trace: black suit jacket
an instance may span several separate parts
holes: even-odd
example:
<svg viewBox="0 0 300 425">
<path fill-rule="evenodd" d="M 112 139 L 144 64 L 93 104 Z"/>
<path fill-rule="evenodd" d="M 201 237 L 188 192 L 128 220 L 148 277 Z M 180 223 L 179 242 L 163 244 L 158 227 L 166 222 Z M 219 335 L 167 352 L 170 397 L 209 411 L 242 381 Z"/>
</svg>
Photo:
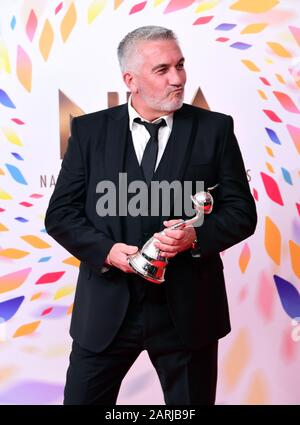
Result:
<svg viewBox="0 0 300 425">
<path fill-rule="evenodd" d="M 200 257 L 194 259 L 189 251 L 178 254 L 170 260 L 166 273 L 166 287 L 168 304 L 172 318 L 183 342 L 190 348 L 198 348 L 223 336 L 230 331 L 230 326 L 222 263 L 219 253 L 254 233 L 257 218 L 255 204 L 250 192 L 242 158 L 233 130 L 232 117 L 184 104 L 174 115 L 172 143 L 177 154 L 173 160 L 169 180 L 205 181 L 205 189 L 219 182 L 219 187 L 213 194 L 215 201 L 213 212 L 205 217 L 203 225 L 196 230 L 200 247 Z M 71 136 L 54 192 L 50 200 L 45 220 L 46 231 L 72 254 L 81 261 L 70 331 L 72 337 L 85 348 L 96 352 L 105 349 L 116 334 L 125 316 L 129 300 L 129 291 L 126 279 L 126 274 L 115 268 L 103 273 L 103 264 L 113 244 L 122 241 L 121 219 L 117 216 L 99 217 L 96 211 L 98 196 L 96 192 L 97 183 L 107 179 L 118 185 L 118 175 L 122 170 L 129 118 L 127 104 L 74 118 L 72 122 Z"/>
</svg>

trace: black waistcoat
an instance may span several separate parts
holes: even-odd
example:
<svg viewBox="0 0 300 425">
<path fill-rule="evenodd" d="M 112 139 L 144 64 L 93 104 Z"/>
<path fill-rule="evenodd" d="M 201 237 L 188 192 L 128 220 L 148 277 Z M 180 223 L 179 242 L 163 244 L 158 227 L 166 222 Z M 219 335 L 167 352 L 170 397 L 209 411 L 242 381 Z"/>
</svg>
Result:
<svg viewBox="0 0 300 425">
<path fill-rule="evenodd" d="M 156 216 L 151 215 L 151 206 L 150 189 L 149 187 L 148 202 L 148 215 L 140 215 L 135 217 L 129 214 L 125 216 L 121 217 L 123 233 L 123 239 L 126 244 L 135 245 L 141 248 L 146 241 L 156 232 L 160 231 L 164 228 L 161 215 Z M 164 283 L 158 284 L 150 282 L 135 274 L 128 274 L 128 281 L 130 292 L 132 302 L 143 300 L 145 296 L 149 299 L 159 302 L 166 302 L 166 296 Z M 127 182 L 128 186 L 134 181 L 145 181 L 143 177 L 142 171 L 137 159 L 132 139 L 131 132 L 128 127 L 127 143 L 125 153 L 123 170 L 127 175 Z M 172 138 L 170 138 L 165 149 L 162 157 L 152 179 L 158 181 L 166 180 L 169 174 L 168 170 L 172 165 Z M 131 194 L 127 193 L 127 200 L 129 205 L 131 199 L 137 195 L 138 191 Z"/>
</svg>

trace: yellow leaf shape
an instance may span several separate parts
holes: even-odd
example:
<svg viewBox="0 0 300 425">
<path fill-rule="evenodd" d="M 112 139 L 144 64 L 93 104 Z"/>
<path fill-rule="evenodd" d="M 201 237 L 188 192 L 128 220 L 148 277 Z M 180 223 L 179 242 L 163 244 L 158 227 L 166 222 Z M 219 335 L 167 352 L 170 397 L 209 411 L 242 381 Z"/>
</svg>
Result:
<svg viewBox="0 0 300 425">
<path fill-rule="evenodd" d="M 164 2 L 166 0 L 154 0 L 154 7 L 158 6 Z"/>
<path fill-rule="evenodd" d="M 107 0 L 94 0 L 90 5 L 88 9 L 88 24 L 91 24 L 98 15 L 100 15 L 106 6 L 107 4 Z"/>
<path fill-rule="evenodd" d="M 24 257 L 28 255 L 30 253 L 25 251 L 12 248 L 8 248 L 6 249 L 0 250 L 0 257 L 2 256 L 13 259 L 19 259 Z"/>
<path fill-rule="evenodd" d="M 269 397 L 267 383 L 263 373 L 260 369 L 254 372 L 251 378 L 249 386 L 244 403 L 248 405 L 262 405 L 269 404 Z"/>
<path fill-rule="evenodd" d="M 54 300 L 57 300 L 64 297 L 69 295 L 74 292 L 75 288 L 74 286 L 65 286 L 65 287 L 58 289 L 54 296 Z"/>
<path fill-rule="evenodd" d="M 3 70 L 4 71 L 9 74 L 11 71 L 10 63 L 9 58 L 8 51 L 4 43 L 0 39 L 0 74 Z"/>
<path fill-rule="evenodd" d="M 7 274 L 0 277 L 0 293 L 2 293 L 10 291 L 15 289 L 22 285 L 27 278 L 31 270 L 31 268 L 26 268 L 28 269 L 19 270 L 19 271 Z"/>
<path fill-rule="evenodd" d="M 63 19 L 61 23 L 60 29 L 62 38 L 65 43 L 67 40 L 76 23 L 77 19 L 77 15 L 75 7 L 73 2 L 72 2 Z"/>
<path fill-rule="evenodd" d="M 35 321 L 37 322 L 33 322 L 23 325 L 17 329 L 13 336 L 14 338 L 31 334 L 37 329 L 41 322 L 42 321 Z"/>
<path fill-rule="evenodd" d="M 258 92 L 260 96 L 263 100 L 267 100 L 268 99 L 267 96 L 263 90 L 259 89 L 258 88 Z"/>
<path fill-rule="evenodd" d="M 40 38 L 39 43 L 39 48 L 42 55 L 45 61 L 47 61 L 51 48 L 53 44 L 54 37 L 54 33 L 52 27 L 48 19 L 45 22 Z"/>
<path fill-rule="evenodd" d="M 33 235 L 23 235 L 25 236 L 21 236 L 21 239 L 28 243 L 35 248 L 41 249 L 45 249 L 50 247 L 52 246 L 38 237 Z"/>
<path fill-rule="evenodd" d="M 73 257 L 69 257 L 62 261 L 63 263 L 77 267 L 79 267 L 80 263 L 80 261 L 76 258 L 72 256 Z"/>
<path fill-rule="evenodd" d="M 4 225 L 1 223 L 0 224 L 0 232 L 3 231 L 8 231 L 8 228 Z"/>
<path fill-rule="evenodd" d="M 198 6 L 195 11 L 197 13 L 203 12 L 211 9 L 217 6 L 220 2 L 220 0 L 210 0 L 212 1 L 201 2 Z"/>
<path fill-rule="evenodd" d="M 265 222 L 265 241 L 264 239 L 265 247 L 266 251 L 272 260 L 278 265 L 280 265 L 281 257 L 281 234 L 278 228 L 271 219 L 267 215 Z"/>
<path fill-rule="evenodd" d="M 74 306 L 73 302 L 69 307 L 66 314 L 69 315 L 71 315 L 73 310 L 73 304 Z"/>
<path fill-rule="evenodd" d="M 230 6 L 230 9 L 251 13 L 260 13 L 265 12 L 271 9 L 279 3 L 279 1 L 277 0 L 239 0 Z"/>
<path fill-rule="evenodd" d="M 292 268 L 296 276 L 300 279 L 300 246 L 294 242 L 295 241 L 290 240 L 289 243 L 290 252 Z"/>
<path fill-rule="evenodd" d="M 244 59 L 243 61 L 242 59 L 242 64 L 243 62 L 245 66 L 251 71 L 255 72 L 259 72 L 260 70 L 260 68 L 255 65 L 254 62 L 253 62 L 249 60 Z"/>
<path fill-rule="evenodd" d="M 247 25 L 241 32 L 241 34 L 256 33 L 258 33 L 264 30 L 268 25 L 267 23 L 255 23 L 253 24 Z"/>
<path fill-rule="evenodd" d="M 274 157 L 274 155 L 273 150 L 269 147 L 267 146 L 265 147 L 268 154 L 272 157 Z"/>
<path fill-rule="evenodd" d="M 12 199 L 12 196 L 2 189 L 0 187 L 0 199 L 3 200 L 8 200 Z"/>
<path fill-rule="evenodd" d="M 224 357 L 223 368 L 223 375 L 225 387 L 225 391 L 229 392 L 233 391 L 236 387 L 244 372 L 246 371 L 250 361 L 251 354 L 251 350 L 248 331 L 243 327 L 239 332 L 237 336 L 232 343 Z"/>
<path fill-rule="evenodd" d="M 267 42 L 267 45 L 271 48 L 274 53 L 281 57 L 287 57 L 285 58 L 292 57 L 292 54 L 279 43 L 275 42 Z"/>
<path fill-rule="evenodd" d="M 18 46 L 17 53 L 17 61 L 16 65 L 17 69 L 17 75 L 20 82 L 27 91 L 30 92 L 31 90 L 32 70 L 32 66 L 31 61 L 29 57 L 25 51 L 21 46 Z"/>
<path fill-rule="evenodd" d="M 250 259 L 251 254 L 250 251 L 249 247 L 247 243 L 245 243 L 239 258 L 239 266 L 242 273 L 245 273 L 247 267 Z"/>
<path fill-rule="evenodd" d="M 9 128 L 3 128 L 3 131 L 6 137 L 9 142 L 18 146 L 23 146 L 23 145 L 20 139 L 16 133 L 15 132 L 15 131 Z"/>
</svg>

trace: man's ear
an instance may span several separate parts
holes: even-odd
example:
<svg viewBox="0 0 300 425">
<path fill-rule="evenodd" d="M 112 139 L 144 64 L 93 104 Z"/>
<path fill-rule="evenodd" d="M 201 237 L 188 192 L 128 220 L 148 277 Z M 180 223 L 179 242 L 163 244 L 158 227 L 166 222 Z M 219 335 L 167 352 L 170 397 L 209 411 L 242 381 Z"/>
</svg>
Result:
<svg viewBox="0 0 300 425">
<path fill-rule="evenodd" d="M 123 75 L 123 81 L 124 81 L 126 85 L 129 89 L 131 93 L 137 93 L 136 77 L 130 72 L 125 72 Z"/>
</svg>

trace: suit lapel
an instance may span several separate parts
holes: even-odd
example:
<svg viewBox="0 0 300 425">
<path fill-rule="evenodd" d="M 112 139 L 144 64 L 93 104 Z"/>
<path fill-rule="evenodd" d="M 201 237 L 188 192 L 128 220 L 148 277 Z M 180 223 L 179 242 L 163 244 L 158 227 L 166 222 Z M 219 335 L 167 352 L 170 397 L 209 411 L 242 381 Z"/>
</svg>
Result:
<svg viewBox="0 0 300 425">
<path fill-rule="evenodd" d="M 124 160 L 129 122 L 127 103 L 116 108 L 112 108 L 109 112 L 107 135 L 104 158 L 105 175 L 107 179 L 115 184 L 117 197 L 119 190 L 119 173 L 124 172 Z M 122 241 L 122 229 L 120 217 L 118 213 L 116 217 L 110 217 L 113 227 L 116 241 Z M 118 198 L 117 200 L 117 209 L 118 207 Z"/>
</svg>

